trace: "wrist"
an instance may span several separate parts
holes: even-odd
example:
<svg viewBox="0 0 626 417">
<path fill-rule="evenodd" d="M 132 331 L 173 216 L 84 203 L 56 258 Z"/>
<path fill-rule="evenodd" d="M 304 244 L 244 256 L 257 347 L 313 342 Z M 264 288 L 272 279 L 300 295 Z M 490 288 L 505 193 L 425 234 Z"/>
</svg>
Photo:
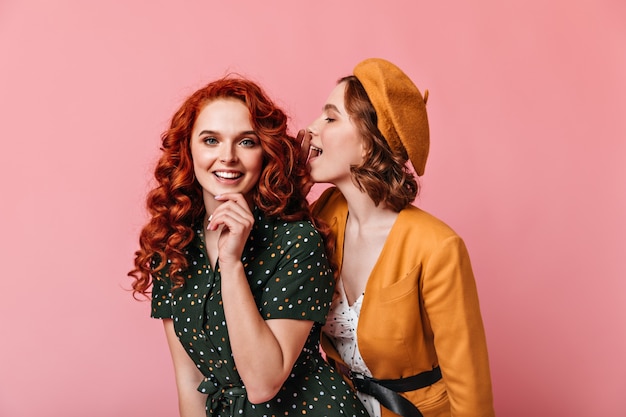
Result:
<svg viewBox="0 0 626 417">
<path fill-rule="evenodd" d="M 233 273 L 244 272 L 243 264 L 242 264 L 241 260 L 237 259 L 229 260 L 230 259 L 225 259 L 219 258 L 219 267 L 221 274 L 228 273 L 226 274 Z"/>
</svg>

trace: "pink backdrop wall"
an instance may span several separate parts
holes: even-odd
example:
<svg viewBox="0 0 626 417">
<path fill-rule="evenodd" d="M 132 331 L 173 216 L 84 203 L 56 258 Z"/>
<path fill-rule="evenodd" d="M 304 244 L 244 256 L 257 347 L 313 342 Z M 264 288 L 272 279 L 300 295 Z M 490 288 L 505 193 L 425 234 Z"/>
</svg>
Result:
<svg viewBox="0 0 626 417">
<path fill-rule="evenodd" d="M 464 237 L 472 254 L 488 336 L 497 413 L 501 416 L 626 416 L 626 264 L 626 160 L 626 3 L 612 0 L 440 1 L 197 1 L 177 2 L 128 0 L 111 2 L 2 0 L 0 4 L 0 90 L 1 152 L 0 257 L 4 279 L 0 307 L 0 416 L 174 416 L 177 409 L 172 367 L 160 323 L 148 318 L 149 305 L 130 298 L 127 275 L 144 215 L 143 206 L 161 131 L 179 102 L 196 87 L 232 69 L 257 80 L 292 114 L 294 131 L 315 117 L 334 82 L 363 58 L 380 55 L 397 63 L 423 88 L 429 88 L 432 149 L 418 204 L 446 221 Z"/>
</svg>

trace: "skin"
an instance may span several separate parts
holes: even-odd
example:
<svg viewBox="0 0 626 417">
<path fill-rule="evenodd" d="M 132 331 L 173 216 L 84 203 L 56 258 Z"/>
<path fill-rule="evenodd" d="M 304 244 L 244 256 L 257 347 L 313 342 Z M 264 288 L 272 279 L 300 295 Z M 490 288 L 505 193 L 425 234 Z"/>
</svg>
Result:
<svg viewBox="0 0 626 417">
<path fill-rule="evenodd" d="M 446 389 L 450 405 L 450 412 L 455 415 L 493 415 L 488 365 L 484 335 L 475 290 L 471 268 L 465 253 L 461 252 L 459 247 L 448 249 L 450 257 L 446 259 L 443 248 L 427 242 L 424 252 L 429 252 L 429 246 L 434 249 L 428 269 L 429 282 L 421 281 L 424 285 L 424 292 L 421 287 L 419 296 L 424 298 L 425 317 L 432 323 L 423 326 L 434 331 L 436 344 L 423 341 L 423 349 L 436 349 L 442 370 L 449 366 L 449 372 L 444 374 Z M 329 182 L 335 185 L 346 199 L 348 209 L 343 246 L 343 258 L 338 285 L 343 285 L 348 301 L 352 305 L 363 292 L 384 245 L 398 217 L 397 213 L 382 203 L 378 205 L 351 180 L 350 163 L 360 163 L 363 159 L 351 158 L 363 151 L 363 144 L 356 140 L 359 136 L 358 130 L 346 111 L 344 103 L 345 85 L 340 83 L 331 93 L 320 116 L 308 127 L 309 135 L 301 134 L 304 150 L 308 141 L 315 152 L 309 152 L 310 173 L 314 182 Z M 380 338 L 376 339 L 370 332 L 377 332 L 376 323 L 371 321 L 362 327 L 366 347 L 371 350 Z M 418 306 L 409 306 L 400 302 L 397 311 L 402 318 L 402 311 L 410 311 Z M 388 372 L 389 368 L 373 362 L 372 372 Z M 388 344 L 376 345 L 374 351 L 380 355 L 381 349 L 389 349 Z M 408 325 L 404 330 L 411 337 L 420 337 L 410 331 Z M 384 293 L 382 289 L 372 288 L 372 295 Z M 402 338 L 395 347 L 407 343 L 408 339 Z M 446 240 L 445 246 L 452 241 L 459 245 L 457 238 Z M 429 405 L 441 400 L 431 396 Z M 381 408 L 383 415 L 395 414 Z M 410 359 L 421 362 L 422 358 L 415 357 Z M 451 320 L 457 323 L 456 327 L 450 325 Z M 429 232 L 426 234 L 435 235 L 440 232 Z M 459 318 L 467 312 L 467 317 Z M 409 324 L 412 317 L 407 317 Z M 382 305 L 380 301 L 373 304 Z"/>
<path fill-rule="evenodd" d="M 364 291 L 369 277 L 398 214 L 381 203 L 377 206 L 367 193 L 360 190 L 353 181 L 350 169 L 352 165 L 360 164 L 364 157 L 363 140 L 345 108 L 345 83 L 340 83 L 332 91 L 322 109 L 322 113 L 307 129 L 310 133 L 310 146 L 321 151 L 310 152 L 309 163 L 312 181 L 330 183 L 339 189 L 347 200 L 349 213 L 346 225 L 346 232 L 344 246 L 344 257 L 340 274 L 340 282 L 343 286 L 349 303 L 352 305 Z"/>
<path fill-rule="evenodd" d="M 364 152 L 362 141 L 345 108 L 343 97 L 346 84 L 342 83 L 333 89 L 324 106 L 322 113 L 309 127 L 311 134 L 310 144 L 312 149 L 318 148 L 324 151 L 320 154 L 312 151 L 309 158 L 309 166 L 312 179 L 316 182 L 331 182 L 335 185 L 347 187 L 353 185 L 349 167 L 362 161 Z"/>
<path fill-rule="evenodd" d="M 289 375 L 305 343 L 312 326 L 312 321 L 282 319 L 264 320 L 260 315 L 249 286 L 241 260 L 242 253 L 254 223 L 254 218 L 251 210 L 252 194 L 258 182 L 262 169 L 263 151 L 259 139 L 253 129 L 248 108 L 237 99 L 217 99 L 207 104 L 199 114 L 193 128 L 190 147 L 194 166 L 194 173 L 203 190 L 203 198 L 206 210 L 211 217 L 206 219 L 205 241 L 210 262 L 213 268 L 219 258 L 222 282 L 222 298 L 233 356 L 239 373 L 245 385 L 249 402 L 256 403 L 268 401 L 276 395 Z M 196 417 L 205 416 L 205 395 L 199 393 L 196 389 L 203 377 L 176 337 L 171 320 L 164 320 L 165 331 L 173 359 L 179 396 L 179 406 L 182 417 Z"/>
<path fill-rule="evenodd" d="M 194 168 L 194 173 L 203 190 L 203 197 L 207 213 L 212 213 L 222 204 L 214 198 L 227 193 L 231 194 L 238 193 L 244 195 L 250 204 L 251 194 L 259 179 L 261 173 L 263 152 L 260 142 L 252 126 L 249 113 L 246 107 L 241 101 L 229 98 L 215 100 L 207 104 L 197 117 L 192 132 L 190 147 Z"/>
</svg>

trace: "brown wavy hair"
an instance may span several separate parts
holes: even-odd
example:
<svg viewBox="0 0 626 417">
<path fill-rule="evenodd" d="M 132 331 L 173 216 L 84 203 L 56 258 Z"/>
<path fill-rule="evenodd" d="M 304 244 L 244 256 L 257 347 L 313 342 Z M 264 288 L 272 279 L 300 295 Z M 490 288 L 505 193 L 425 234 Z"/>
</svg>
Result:
<svg viewBox="0 0 626 417">
<path fill-rule="evenodd" d="M 211 101 L 222 98 L 235 98 L 244 103 L 250 112 L 252 125 L 259 138 L 263 152 L 263 167 L 258 184 L 253 193 L 254 204 L 268 217 L 279 217 L 286 221 L 310 220 L 320 232 L 324 240 L 328 255 L 332 254 L 333 244 L 329 236 L 329 228 L 318 219 L 313 218 L 304 191 L 311 180 L 301 155 L 300 145 L 295 138 L 287 133 L 287 115 L 274 104 L 259 85 L 242 77 L 232 74 L 208 84 L 188 97 L 172 118 L 170 126 L 161 136 L 161 155 L 153 172 L 158 185 L 147 194 L 147 209 L 151 218 L 141 231 L 139 238 L 140 249 L 135 252 L 135 268 L 127 274 L 135 280 L 132 285 L 133 295 L 147 295 L 155 274 L 162 273 L 169 276 L 176 287 L 181 287 L 186 279 L 182 275 L 188 266 L 185 249 L 193 239 L 192 225 L 202 222 L 205 212 L 201 187 L 194 175 L 190 144 L 191 133 L 198 114 Z"/>
<path fill-rule="evenodd" d="M 360 81 L 354 76 L 348 76 L 340 79 L 338 83 L 346 83 L 344 99 L 347 112 L 353 122 L 356 126 L 364 141 L 365 157 L 361 164 L 351 167 L 352 178 L 359 189 L 364 192 L 378 205 L 382 202 L 387 206 L 397 212 L 411 204 L 417 196 L 419 191 L 419 186 L 414 174 L 410 169 L 407 163 L 409 159 L 406 151 L 399 152 L 392 150 L 377 126 L 377 114 L 367 94 Z"/>
</svg>

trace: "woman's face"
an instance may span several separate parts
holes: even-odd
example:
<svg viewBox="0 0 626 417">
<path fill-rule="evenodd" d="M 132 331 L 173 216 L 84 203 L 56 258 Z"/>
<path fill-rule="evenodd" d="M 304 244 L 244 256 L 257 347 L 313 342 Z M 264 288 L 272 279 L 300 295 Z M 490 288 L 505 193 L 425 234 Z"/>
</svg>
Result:
<svg viewBox="0 0 626 417">
<path fill-rule="evenodd" d="M 199 113 L 192 130 L 190 145 L 194 168 L 194 173 L 202 188 L 205 202 L 214 201 L 214 196 L 227 193 L 241 193 L 250 201 L 252 193 L 258 183 L 262 169 L 263 151 L 259 139 L 252 126 L 248 109 L 240 100 L 229 98 L 222 98 L 209 102 Z"/>
<path fill-rule="evenodd" d="M 308 127 L 312 135 L 309 163 L 312 180 L 316 182 L 326 182 L 338 185 L 347 181 L 352 182 L 350 170 L 351 166 L 360 164 L 363 160 L 364 154 L 363 141 L 356 127 L 350 118 L 345 108 L 345 103 L 344 99 L 346 84 L 341 82 L 332 91 L 323 108 L 322 114 Z"/>
</svg>

